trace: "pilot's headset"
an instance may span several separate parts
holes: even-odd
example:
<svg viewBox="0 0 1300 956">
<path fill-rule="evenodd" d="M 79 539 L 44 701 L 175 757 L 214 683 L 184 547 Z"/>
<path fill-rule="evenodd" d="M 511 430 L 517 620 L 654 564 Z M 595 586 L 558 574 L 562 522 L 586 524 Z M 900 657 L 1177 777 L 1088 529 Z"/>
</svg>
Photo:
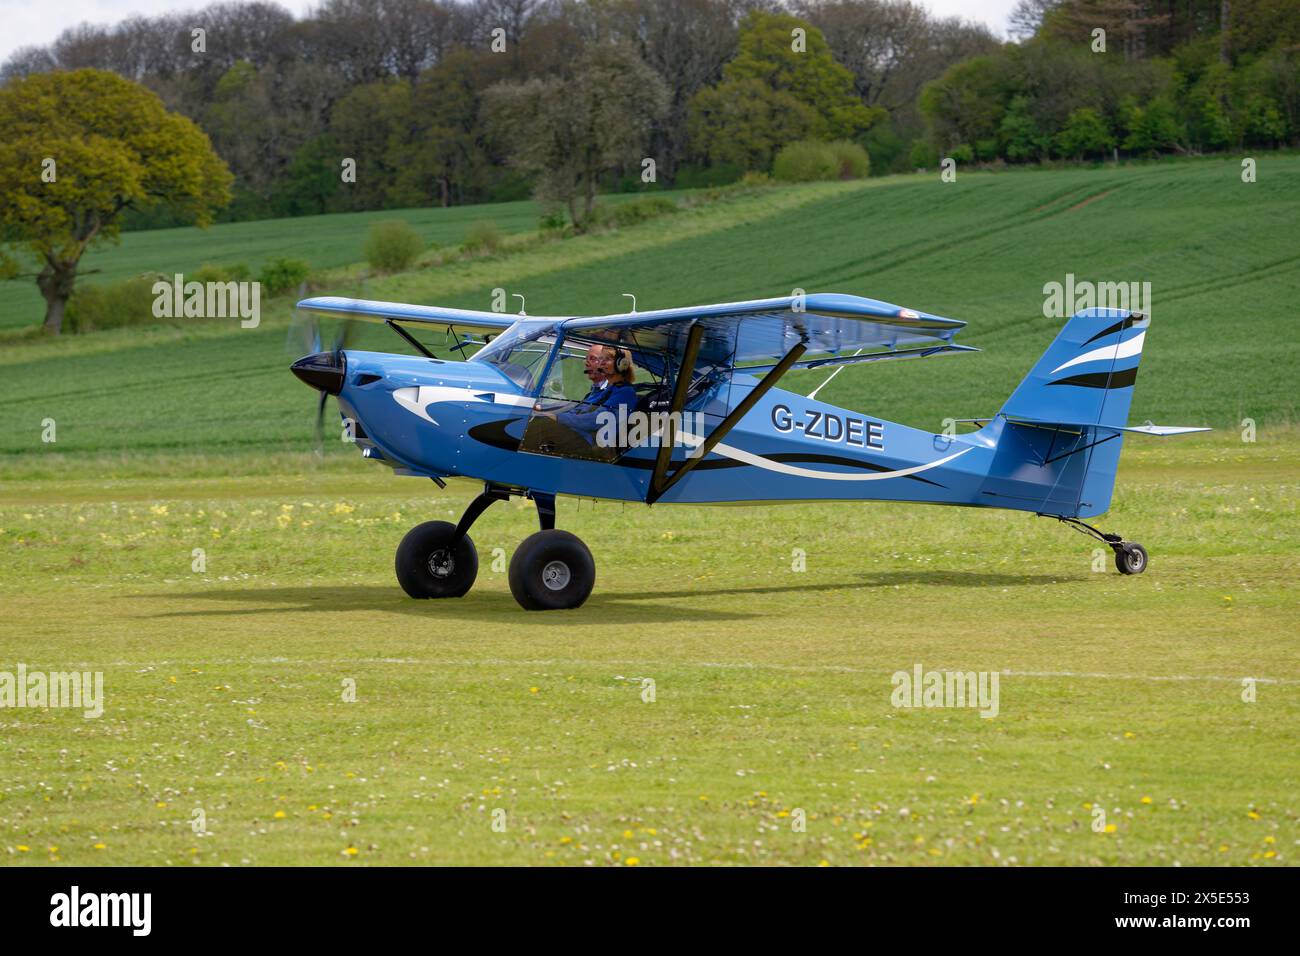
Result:
<svg viewBox="0 0 1300 956">
<path fill-rule="evenodd" d="M 606 348 L 612 350 L 614 355 L 613 362 L 613 371 L 623 376 L 625 380 L 629 378 L 629 374 L 632 370 L 633 364 L 630 351 L 609 344 Z"/>
</svg>

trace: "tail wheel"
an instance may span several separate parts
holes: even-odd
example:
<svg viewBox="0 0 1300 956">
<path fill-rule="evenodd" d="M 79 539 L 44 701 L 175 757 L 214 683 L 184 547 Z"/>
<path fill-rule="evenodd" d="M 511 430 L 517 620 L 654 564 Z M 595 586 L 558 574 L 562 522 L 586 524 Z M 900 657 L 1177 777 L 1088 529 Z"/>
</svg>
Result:
<svg viewBox="0 0 1300 956">
<path fill-rule="evenodd" d="M 1124 543 L 1115 551 L 1115 561 L 1117 568 L 1122 574 L 1129 575 L 1141 574 L 1146 569 L 1148 562 L 1148 555 L 1146 551 L 1140 544 L 1132 543 Z"/>
<path fill-rule="evenodd" d="M 412 528 L 403 539 L 396 552 L 395 567 L 398 582 L 408 595 L 417 599 L 459 597 L 467 593 L 476 579 L 478 564 L 476 548 L 467 534 L 454 542 L 456 526 L 446 521 L 430 521 Z"/>
<path fill-rule="evenodd" d="M 512 594 L 525 610 L 548 610 L 576 608 L 585 602 L 595 584 L 595 565 L 590 551 L 582 541 L 569 532 L 558 530 L 543 530 L 532 535 L 523 541 L 512 557 L 509 569 L 509 581 Z"/>
</svg>

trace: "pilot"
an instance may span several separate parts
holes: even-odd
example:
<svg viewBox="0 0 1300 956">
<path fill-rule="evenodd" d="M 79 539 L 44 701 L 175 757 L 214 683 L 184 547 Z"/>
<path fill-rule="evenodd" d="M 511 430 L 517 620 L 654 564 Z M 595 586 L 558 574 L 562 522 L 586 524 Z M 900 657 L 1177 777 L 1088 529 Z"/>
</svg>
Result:
<svg viewBox="0 0 1300 956">
<path fill-rule="evenodd" d="M 555 417 L 558 422 L 581 433 L 589 443 L 594 443 L 595 434 L 607 414 L 612 413 L 617 416 L 620 406 L 630 411 L 635 408 L 638 397 L 632 385 L 634 374 L 631 354 L 628 350 L 596 344 L 590 347 L 586 358 L 585 372 L 592 384 L 591 389 L 578 405 L 571 410 L 558 413 Z"/>
<path fill-rule="evenodd" d="M 639 399 L 631 383 L 634 376 L 631 354 L 626 350 L 597 344 L 591 346 L 587 353 L 584 372 L 591 383 L 591 388 L 581 401 L 572 403 L 568 410 L 558 412 L 538 406 L 528 433 L 530 442 L 544 453 L 608 461 L 615 461 L 622 450 L 616 446 L 606 447 L 598 442 L 598 434 L 607 417 L 614 415 L 616 428 L 620 406 L 631 412 Z"/>
<path fill-rule="evenodd" d="M 591 382 L 593 386 L 599 386 L 606 381 L 608 364 L 606 357 L 606 349 L 604 345 L 594 344 L 589 347 L 585 360 L 584 374 Z"/>
</svg>

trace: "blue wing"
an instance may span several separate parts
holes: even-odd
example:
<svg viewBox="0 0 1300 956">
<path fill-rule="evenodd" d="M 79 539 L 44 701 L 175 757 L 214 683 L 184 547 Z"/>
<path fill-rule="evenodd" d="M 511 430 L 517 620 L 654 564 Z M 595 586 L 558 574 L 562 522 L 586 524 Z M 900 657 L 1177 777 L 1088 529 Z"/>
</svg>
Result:
<svg viewBox="0 0 1300 956">
<path fill-rule="evenodd" d="M 378 320 L 391 319 L 396 321 L 497 330 L 507 329 L 517 321 L 519 316 L 502 313 L 466 310 L 330 296 L 307 298 L 298 302 L 297 307 L 305 311 L 332 316 Z"/>
<path fill-rule="evenodd" d="M 691 326 L 700 325 L 704 329 L 698 361 L 717 367 L 731 367 L 781 359 L 795 344 L 802 343 L 809 355 L 831 356 L 799 367 L 870 361 L 886 356 L 909 357 L 972 350 L 951 344 L 953 336 L 966 323 L 872 299 L 842 294 L 815 293 L 806 295 L 601 316 L 531 316 L 527 319 L 557 323 L 567 333 L 589 338 L 623 342 L 647 351 L 681 355 Z M 302 310 L 333 316 L 455 326 L 504 331 L 521 317 L 499 313 L 327 296 L 304 299 L 297 304 Z"/>
<path fill-rule="evenodd" d="M 848 351 L 948 344 L 965 323 L 868 298 L 838 294 L 817 293 L 807 295 L 680 308 L 607 316 L 570 318 L 561 323 L 564 332 L 619 341 L 649 350 L 681 354 L 691 325 L 703 326 L 699 360 L 715 366 L 732 366 L 783 358 L 795 344 L 803 343 L 808 354 L 838 354 Z"/>
</svg>

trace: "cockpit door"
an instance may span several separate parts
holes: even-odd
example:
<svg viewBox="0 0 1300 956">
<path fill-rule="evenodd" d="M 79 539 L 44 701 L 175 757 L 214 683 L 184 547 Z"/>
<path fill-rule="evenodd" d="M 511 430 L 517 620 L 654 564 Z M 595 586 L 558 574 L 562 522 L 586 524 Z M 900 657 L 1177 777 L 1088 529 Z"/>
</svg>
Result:
<svg viewBox="0 0 1300 956">
<path fill-rule="evenodd" d="M 543 374 L 520 450 L 531 453 L 602 462 L 615 462 L 626 449 L 620 444 L 620 417 L 625 430 L 628 414 L 635 409 L 623 408 L 621 417 L 618 409 L 606 404 L 609 393 L 595 390 L 587 371 L 588 345 L 561 341 L 555 345 L 548 367 Z"/>
</svg>

